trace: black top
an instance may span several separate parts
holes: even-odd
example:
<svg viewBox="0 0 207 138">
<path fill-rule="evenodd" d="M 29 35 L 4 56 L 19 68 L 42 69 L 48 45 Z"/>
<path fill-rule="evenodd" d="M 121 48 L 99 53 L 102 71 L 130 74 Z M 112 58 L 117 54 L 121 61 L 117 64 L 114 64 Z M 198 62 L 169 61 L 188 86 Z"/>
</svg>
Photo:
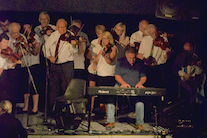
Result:
<svg viewBox="0 0 207 138">
<path fill-rule="evenodd" d="M 27 138 L 27 132 L 23 127 L 20 121 L 12 115 L 7 113 L 3 113 L 5 114 L 0 115 L 0 138 Z"/>
</svg>

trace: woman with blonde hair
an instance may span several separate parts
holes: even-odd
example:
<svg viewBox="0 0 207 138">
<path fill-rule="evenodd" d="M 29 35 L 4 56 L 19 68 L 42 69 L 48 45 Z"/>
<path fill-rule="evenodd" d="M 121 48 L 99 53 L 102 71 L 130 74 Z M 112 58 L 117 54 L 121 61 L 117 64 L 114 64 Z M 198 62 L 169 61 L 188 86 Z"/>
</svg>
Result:
<svg viewBox="0 0 207 138">
<path fill-rule="evenodd" d="M 18 138 L 16 137 L 26 138 L 27 136 L 27 132 L 23 127 L 20 121 L 11 114 L 12 110 L 12 106 L 11 102 L 7 100 L 3 100 L 2 102 L 1 100 L 0 107 L 0 138 Z"/>
<path fill-rule="evenodd" d="M 130 37 L 126 36 L 126 26 L 123 22 L 119 22 L 119 24 L 118 22 L 112 30 L 112 33 L 116 46 L 118 50 L 117 59 L 121 58 L 125 56 L 125 48 L 129 43 L 129 38 Z"/>
<path fill-rule="evenodd" d="M 107 31 L 103 33 L 102 40 L 102 46 L 103 46 L 99 53 L 93 62 L 93 70 L 97 72 L 97 78 L 96 80 L 97 86 L 114 86 L 116 82 L 115 79 L 114 74 L 115 76 L 115 66 L 117 59 L 117 49 L 115 45 L 114 46 L 114 41 L 112 36 L 110 32 Z M 109 102 L 112 101 L 113 98 L 106 96 L 108 97 L 103 96 L 99 96 L 99 100 L 101 109 L 104 109 L 104 104 Z"/>
<path fill-rule="evenodd" d="M 97 36 L 97 38 L 91 41 L 91 46 L 90 44 L 89 50 L 87 54 L 87 58 L 90 59 L 90 64 L 88 68 L 88 72 L 89 74 L 88 78 L 89 82 L 89 87 L 95 87 L 96 85 L 96 77 L 97 79 L 96 71 L 94 71 L 92 67 L 93 67 L 93 62 L 96 57 L 99 53 L 102 48 L 102 36 L 105 31 L 106 31 L 106 27 L 103 25 L 96 25 L 95 30 L 95 32 Z M 94 102 L 95 98 L 94 95 L 91 100 L 91 111 L 93 111 L 94 106 Z"/>
<path fill-rule="evenodd" d="M 95 30 L 96 34 L 98 38 L 95 39 L 91 41 L 91 44 L 89 48 L 89 52 L 87 54 L 87 58 L 90 59 L 90 64 L 88 68 L 89 76 L 89 86 L 96 86 L 96 82 L 95 78 L 96 74 L 96 71 L 92 70 L 94 69 L 92 68 L 94 59 L 96 58 L 102 48 L 102 36 L 106 29 L 104 25 L 96 25 Z"/>
<path fill-rule="evenodd" d="M 7 100 L 3 100 L 0 104 L 0 115 L 4 113 L 8 113 L 11 114 L 12 112 L 12 106 L 11 102 Z"/>
<path fill-rule="evenodd" d="M 118 40 L 117 41 L 125 46 L 129 44 L 129 38 L 130 37 L 126 36 L 126 26 L 123 22 L 119 22 L 119 24 L 118 22 L 112 30 L 116 33 L 117 37 L 118 35 Z"/>
<path fill-rule="evenodd" d="M 97 72 L 98 77 L 102 80 L 108 78 L 111 82 L 114 78 L 114 82 L 115 80 L 114 75 L 115 71 L 115 64 L 117 59 L 116 58 L 117 53 L 117 49 L 115 45 L 114 46 L 114 41 L 112 36 L 110 32 L 107 31 L 103 33 L 102 40 L 102 46 L 103 46 L 99 53 L 93 62 L 93 70 Z M 104 81 L 100 83 L 103 85 L 107 84 L 114 86 L 113 84 L 108 84 L 109 82 L 110 81 Z"/>
</svg>

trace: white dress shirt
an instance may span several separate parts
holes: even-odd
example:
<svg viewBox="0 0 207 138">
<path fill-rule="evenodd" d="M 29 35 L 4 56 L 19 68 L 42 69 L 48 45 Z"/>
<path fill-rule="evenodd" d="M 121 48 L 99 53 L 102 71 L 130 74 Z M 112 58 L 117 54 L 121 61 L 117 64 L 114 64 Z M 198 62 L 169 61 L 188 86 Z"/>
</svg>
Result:
<svg viewBox="0 0 207 138">
<path fill-rule="evenodd" d="M 143 38 L 143 34 L 140 30 L 136 32 L 131 35 L 130 40 L 130 44 L 134 44 L 134 42 L 139 42 L 139 44 L 142 40 Z"/>
<path fill-rule="evenodd" d="M 58 51 L 58 59 L 56 63 L 59 64 L 64 63 L 69 61 L 73 61 L 74 59 L 73 52 L 74 54 L 74 49 L 73 47 L 69 42 L 60 40 L 60 43 Z M 60 34 L 58 30 L 56 30 L 56 31 L 52 33 L 46 41 L 45 43 L 46 53 L 46 57 L 51 56 L 55 57 L 55 53 L 57 44 L 60 36 Z"/>
<path fill-rule="evenodd" d="M 146 57 L 146 59 L 150 56 L 153 43 L 153 38 L 150 36 L 145 36 L 142 40 L 140 46 L 138 53 L 144 54 L 143 55 L 145 59 Z M 154 46 L 153 50 L 153 54 L 152 57 L 154 57 L 157 63 L 157 65 L 162 64 L 164 64 L 165 63 L 167 59 L 164 56 L 166 55 L 166 51 L 161 49 L 160 47 Z"/>
</svg>

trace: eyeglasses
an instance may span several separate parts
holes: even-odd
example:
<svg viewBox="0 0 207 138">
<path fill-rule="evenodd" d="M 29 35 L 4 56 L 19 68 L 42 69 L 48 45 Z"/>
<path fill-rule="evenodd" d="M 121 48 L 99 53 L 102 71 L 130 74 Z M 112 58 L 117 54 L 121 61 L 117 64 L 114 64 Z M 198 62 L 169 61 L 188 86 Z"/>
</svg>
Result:
<svg viewBox="0 0 207 138">
<path fill-rule="evenodd" d="M 41 21 L 47 21 L 49 19 L 45 18 L 40 18 Z"/>
<path fill-rule="evenodd" d="M 58 29 L 65 29 L 66 27 L 67 26 L 61 27 L 58 26 Z"/>
<path fill-rule="evenodd" d="M 12 34 L 19 34 L 21 32 L 12 32 Z"/>
<path fill-rule="evenodd" d="M 102 38 L 103 42 L 104 41 L 108 40 L 108 38 Z"/>
</svg>

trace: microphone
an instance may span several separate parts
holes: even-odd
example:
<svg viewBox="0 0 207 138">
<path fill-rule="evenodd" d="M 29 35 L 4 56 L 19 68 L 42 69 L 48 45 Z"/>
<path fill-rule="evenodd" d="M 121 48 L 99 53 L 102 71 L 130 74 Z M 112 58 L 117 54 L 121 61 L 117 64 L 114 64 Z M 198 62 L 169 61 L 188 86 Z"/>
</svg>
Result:
<svg viewBox="0 0 207 138">
<path fill-rule="evenodd" d="M 22 42 L 20 42 L 16 40 L 14 40 L 13 43 L 18 43 L 25 44 Z"/>
<path fill-rule="evenodd" d="M 28 51 L 27 46 L 26 48 L 24 44 L 26 44 L 24 42 L 20 42 L 16 40 L 14 40 L 15 45 L 16 44 L 19 43 L 22 47 L 24 49 L 28 52 L 32 50 L 30 48 Z"/>
</svg>

